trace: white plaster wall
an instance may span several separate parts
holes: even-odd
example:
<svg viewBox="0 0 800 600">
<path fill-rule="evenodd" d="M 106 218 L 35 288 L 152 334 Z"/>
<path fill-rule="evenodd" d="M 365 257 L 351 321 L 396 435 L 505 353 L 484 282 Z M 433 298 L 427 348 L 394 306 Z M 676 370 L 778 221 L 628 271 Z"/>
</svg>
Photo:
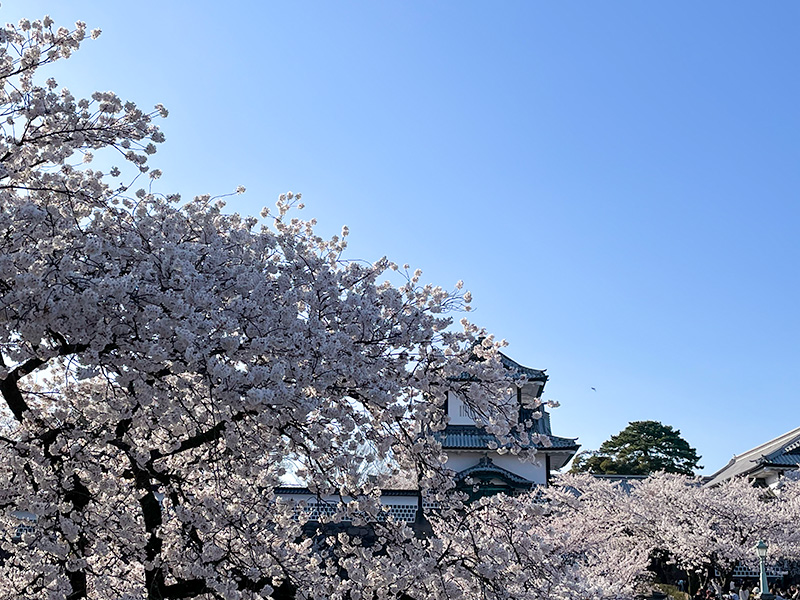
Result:
<svg viewBox="0 0 800 600">
<path fill-rule="evenodd" d="M 448 414 L 450 418 L 450 424 L 459 425 L 471 425 L 476 423 L 470 415 L 469 409 L 466 406 L 457 395 L 452 392 L 448 392 Z"/>
<path fill-rule="evenodd" d="M 459 396 L 452 392 L 448 392 L 448 415 L 450 418 L 450 424 L 457 425 L 474 425 L 475 421 L 472 415 L 472 411 L 464 404 Z M 517 404 L 516 397 L 509 396 L 507 402 Z"/>
<path fill-rule="evenodd" d="M 448 451 L 448 459 L 446 465 L 447 468 L 457 472 L 459 472 L 478 463 L 483 454 L 481 453 L 469 452 L 471 453 L 462 452 Z"/>
</svg>

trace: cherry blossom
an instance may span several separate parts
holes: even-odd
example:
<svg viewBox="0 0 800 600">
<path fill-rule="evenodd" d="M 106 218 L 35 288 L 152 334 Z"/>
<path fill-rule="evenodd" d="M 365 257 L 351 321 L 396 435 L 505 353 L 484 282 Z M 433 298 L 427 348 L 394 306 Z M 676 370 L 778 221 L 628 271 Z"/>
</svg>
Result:
<svg viewBox="0 0 800 600">
<path fill-rule="evenodd" d="M 155 122 L 169 114 L 162 104 L 147 111 L 107 90 L 79 99 L 46 73 L 48 63 L 69 58 L 100 29 L 57 27 L 49 17 L 0 29 L 0 285 L 0 532 L 0 599 L 314 598 L 319 599 L 630 599 L 648 578 L 647 564 L 653 550 L 664 549 L 684 568 L 731 567 L 760 535 L 790 556 L 798 542 L 781 531 L 799 515 L 797 485 L 789 481 L 765 504 L 762 491 L 738 483 L 707 490 L 688 480 L 659 475 L 628 490 L 589 478 L 563 478 L 562 485 L 515 497 L 499 496 L 464 505 L 435 436 L 447 425 L 443 407 L 449 393 L 458 394 L 510 453 L 529 458 L 521 448 L 513 382 L 498 357 L 502 343 L 465 318 L 455 323 L 453 314 L 470 309 L 471 296 L 460 281 L 451 289 L 423 283 L 421 271 L 383 258 L 370 262 L 347 259 L 348 228 L 327 240 L 316 234 L 314 221 L 300 218 L 301 195 L 288 191 L 258 217 L 227 212 L 223 198 L 200 196 L 188 201 L 153 191 L 162 172 L 149 164 L 164 136 Z M 381 488 L 398 481 L 415 486 L 427 510 L 414 525 L 395 520 L 381 501 Z M 317 518 L 279 493 L 288 475 L 303 482 L 313 495 L 338 498 L 329 513 Z"/>
<path fill-rule="evenodd" d="M 379 517 L 381 476 L 365 481 L 352 458 L 365 446 L 381 456 L 393 451 L 406 457 L 423 494 L 446 507 L 453 484 L 433 435 L 445 426 L 442 406 L 448 392 L 462 393 L 480 414 L 506 416 L 510 382 L 496 355 L 501 344 L 468 321 L 458 330 L 449 314 L 465 307 L 468 294 L 422 283 L 419 270 L 396 277 L 394 264 L 384 257 L 373 263 L 345 260 L 347 230 L 326 241 L 314 232 L 314 222 L 296 217 L 301 194 L 287 193 L 259 219 L 226 212 L 223 200 L 202 196 L 182 204 L 178 195 L 163 196 L 134 182 L 151 168 L 148 161 L 164 138 L 153 120 L 168 116 L 163 105 L 148 112 L 106 90 L 81 100 L 38 72 L 49 63 L 70 57 L 87 37 L 85 23 L 58 29 L 48 17 L 0 29 L 0 103 L 4 120 L 0 134 L 0 376 L 0 528 L 11 533 L 1 541 L 0 598 L 255 598 L 295 594 L 320 598 L 352 597 L 399 571 L 427 572 L 418 565 L 430 555 L 404 524 L 386 520 L 372 530 L 379 540 L 372 549 L 346 537 L 314 538 L 303 535 L 304 518 L 275 492 L 291 464 L 313 492 L 347 497 L 332 519 Z M 498 417 L 491 425 L 500 436 L 516 423 Z M 401 568 L 386 564 L 397 555 L 418 557 Z M 108 174 L 91 167 L 101 155 L 113 167 Z M 406 589 L 401 575 L 396 575 L 393 589 Z M 109 183 L 108 176 L 128 178 L 124 184 Z"/>
</svg>

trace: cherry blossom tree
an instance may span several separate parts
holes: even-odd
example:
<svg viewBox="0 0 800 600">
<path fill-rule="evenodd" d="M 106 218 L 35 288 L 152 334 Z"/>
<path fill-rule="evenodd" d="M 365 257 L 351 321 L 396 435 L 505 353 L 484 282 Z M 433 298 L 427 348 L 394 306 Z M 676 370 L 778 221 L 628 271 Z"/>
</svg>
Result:
<svg viewBox="0 0 800 600">
<path fill-rule="evenodd" d="M 555 485 L 540 492 L 535 499 L 531 495 L 487 497 L 449 515 L 432 515 L 434 538 L 442 549 L 440 556 L 432 555 L 430 561 L 439 571 L 439 578 L 426 577 L 415 583 L 415 590 L 425 590 L 425 597 L 470 598 L 632 598 L 646 589 L 655 578 L 654 561 L 668 559 L 685 571 L 698 574 L 703 583 L 714 577 L 720 580 L 720 588 L 729 584 L 735 564 L 754 564 L 753 546 L 760 539 L 769 540 L 773 560 L 797 559 L 798 542 L 796 527 L 800 485 L 788 477 L 777 492 L 754 487 L 742 478 L 711 488 L 703 487 L 698 479 L 682 475 L 659 473 L 644 480 L 622 483 L 586 475 L 560 475 Z"/>
<path fill-rule="evenodd" d="M 382 258 L 373 263 L 345 259 L 347 229 L 327 240 L 316 234 L 314 221 L 299 219 L 300 196 L 288 192 L 257 218 L 225 212 L 224 201 L 203 195 L 187 202 L 152 190 L 161 173 L 148 162 L 164 138 L 155 121 L 168 115 L 161 105 L 147 112 L 107 91 L 80 99 L 41 72 L 49 63 L 69 58 L 91 34 L 82 22 L 67 30 L 46 18 L 0 29 L 0 347 L 0 532 L 0 599 L 175 599 L 179 598 L 454 599 L 630 598 L 644 577 L 649 553 L 659 544 L 693 568 L 710 562 L 724 567 L 740 556 L 725 543 L 744 545 L 776 525 L 753 517 L 752 494 L 742 487 L 707 492 L 676 478 L 657 477 L 628 494 L 607 482 L 575 477 L 546 492 L 546 506 L 533 494 L 462 503 L 435 436 L 445 425 L 444 402 L 449 392 L 460 394 L 500 442 L 513 442 L 518 412 L 494 339 L 465 319 L 457 329 L 452 313 L 469 307 L 470 293 L 421 283 L 421 274 Z M 401 476 L 395 469 L 364 469 L 380 462 L 402 465 L 402 479 L 419 487 L 420 496 L 434 505 L 423 528 L 394 520 L 380 501 L 380 488 Z M 315 494 L 342 499 L 317 526 L 307 512 L 276 493 L 289 471 Z M 798 518 L 798 492 L 787 486 L 774 519 Z M 715 539 L 713 556 L 700 550 L 700 535 Z"/>
<path fill-rule="evenodd" d="M 260 219 L 224 213 L 224 203 L 205 196 L 187 202 L 151 191 L 160 173 L 147 162 L 164 138 L 153 120 L 168 114 L 160 105 L 149 113 L 107 91 L 79 100 L 52 79 L 41 80 L 40 69 L 75 52 L 88 35 L 85 24 L 58 29 L 48 17 L 1 28 L 0 69 L 0 321 L 0 529 L 10 533 L 0 541 L 0 598 L 216 598 L 393 596 L 422 586 L 436 544 L 415 539 L 407 525 L 383 518 L 377 490 L 383 481 L 359 476 L 358 448 L 372 448 L 378 456 L 394 450 L 413 466 L 422 493 L 446 507 L 451 481 L 433 434 L 444 426 L 443 403 L 448 390 L 463 394 L 478 413 L 493 416 L 487 429 L 502 437 L 516 424 L 507 403 L 509 380 L 497 356 L 498 343 L 464 319 L 461 330 L 452 327 L 451 311 L 468 307 L 469 294 L 420 283 L 420 275 L 383 258 L 374 263 L 344 260 L 346 230 L 326 241 L 314 232 L 314 222 L 296 218 L 300 195 L 282 194 L 275 212 L 263 211 Z M 314 493 L 348 496 L 335 518 L 373 519 L 376 543 L 368 548 L 345 536 L 313 539 L 303 535 L 304 517 L 275 493 L 290 463 Z M 91 161 L 112 163 L 120 166 L 93 170 Z"/>
<path fill-rule="evenodd" d="M 615 567 L 609 551 L 609 541 L 622 545 L 624 554 L 650 558 L 633 566 L 627 577 L 629 581 L 642 580 L 645 569 L 657 570 L 658 562 L 665 560 L 674 564 L 681 570 L 696 575 L 702 585 L 716 578 L 721 588 L 729 586 L 734 567 L 738 564 L 755 566 L 754 546 L 761 539 L 768 540 L 772 559 L 786 564 L 800 558 L 797 528 L 800 492 L 800 479 L 792 476 L 784 477 L 777 489 L 756 488 L 744 478 L 731 480 L 714 487 L 703 487 L 699 479 L 677 474 L 658 473 L 640 481 L 629 481 L 624 487 L 619 483 L 584 475 L 559 477 L 558 486 L 547 491 L 551 504 L 550 512 L 565 518 L 570 533 L 583 540 L 594 540 L 586 544 L 591 548 L 600 548 L 597 564 L 613 575 L 612 581 L 625 581 L 626 574 Z"/>
<path fill-rule="evenodd" d="M 595 514 L 600 495 L 582 502 L 572 494 L 546 491 L 544 497 L 533 492 L 516 496 L 500 495 L 485 497 L 458 509 L 431 512 L 431 536 L 425 540 L 414 539 L 402 548 L 403 555 L 398 559 L 372 554 L 365 548 L 350 548 L 353 558 L 352 563 L 360 569 L 359 582 L 371 580 L 371 587 L 358 589 L 357 597 L 394 597 L 393 593 L 404 593 L 406 598 L 422 598 L 458 600 L 499 599 L 522 599 L 526 600 L 633 599 L 641 584 L 648 582 L 649 548 L 646 541 L 630 536 L 618 536 L 616 531 L 591 518 Z M 392 554 L 402 547 L 395 544 Z M 345 550 L 337 543 L 337 552 Z"/>
<path fill-rule="evenodd" d="M 759 540 L 769 540 L 772 556 L 797 559 L 796 511 L 794 501 L 797 492 L 794 484 L 786 484 L 784 496 L 776 496 L 771 490 L 755 487 L 745 478 L 732 479 L 713 487 L 703 487 L 696 478 L 661 473 L 650 477 L 636 486 L 632 493 L 632 507 L 638 522 L 643 524 L 642 533 L 651 536 L 655 546 L 665 552 L 676 565 L 684 571 L 697 573 L 702 583 L 718 576 L 727 590 L 735 565 L 743 564 L 753 565 L 755 558 L 753 548 Z"/>
</svg>

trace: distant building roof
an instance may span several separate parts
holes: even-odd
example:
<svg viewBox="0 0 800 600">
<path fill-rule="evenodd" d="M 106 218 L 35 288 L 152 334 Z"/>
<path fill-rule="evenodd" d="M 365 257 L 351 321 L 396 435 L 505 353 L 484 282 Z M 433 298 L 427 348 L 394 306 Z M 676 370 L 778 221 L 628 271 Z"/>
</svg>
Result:
<svg viewBox="0 0 800 600">
<path fill-rule="evenodd" d="M 615 485 L 626 494 L 630 494 L 636 485 L 649 477 L 648 475 L 631 475 L 609 474 L 601 474 L 589 473 L 595 479 L 607 481 Z M 580 497 L 584 493 L 577 487 L 562 483 L 559 484 L 563 490 L 567 491 L 576 497 Z M 554 479 L 559 479 L 563 474 L 553 474 Z"/>
<path fill-rule="evenodd" d="M 596 474 L 591 475 L 596 479 L 608 481 L 617 484 L 626 494 L 630 494 L 634 486 L 638 483 L 648 478 L 648 475 Z"/>
<path fill-rule="evenodd" d="M 727 465 L 713 474 L 705 485 L 711 486 L 716 485 L 729 478 L 742 476 L 755 477 L 761 472 L 769 470 L 787 470 L 800 468 L 800 428 L 797 428 L 741 454 L 734 456 Z"/>
</svg>

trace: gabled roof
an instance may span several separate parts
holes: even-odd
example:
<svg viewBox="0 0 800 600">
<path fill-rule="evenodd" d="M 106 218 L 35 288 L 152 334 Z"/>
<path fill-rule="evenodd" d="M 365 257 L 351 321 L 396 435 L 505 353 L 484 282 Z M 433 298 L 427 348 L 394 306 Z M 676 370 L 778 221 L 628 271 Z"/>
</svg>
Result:
<svg viewBox="0 0 800 600">
<path fill-rule="evenodd" d="M 739 455 L 734 456 L 727 465 L 713 474 L 705 485 L 713 486 L 733 477 L 749 475 L 763 468 L 772 467 L 785 470 L 800 467 L 800 428 L 797 428 Z"/>
<path fill-rule="evenodd" d="M 458 449 L 489 450 L 492 443 L 495 448 L 502 446 L 494 435 L 475 425 L 448 425 L 444 431 L 435 434 L 436 439 L 442 443 L 443 449 Z M 528 444 L 527 447 L 531 447 L 541 451 L 552 450 L 576 450 L 580 447 L 576 442 L 576 438 L 566 438 L 550 435 L 549 438 L 552 445 L 546 446 L 542 444 Z"/>
<path fill-rule="evenodd" d="M 506 481 L 515 486 L 532 486 L 533 482 L 495 464 L 490 457 L 485 456 L 480 459 L 479 463 L 457 473 L 455 478 L 460 481 L 467 478 L 494 476 Z"/>
</svg>

